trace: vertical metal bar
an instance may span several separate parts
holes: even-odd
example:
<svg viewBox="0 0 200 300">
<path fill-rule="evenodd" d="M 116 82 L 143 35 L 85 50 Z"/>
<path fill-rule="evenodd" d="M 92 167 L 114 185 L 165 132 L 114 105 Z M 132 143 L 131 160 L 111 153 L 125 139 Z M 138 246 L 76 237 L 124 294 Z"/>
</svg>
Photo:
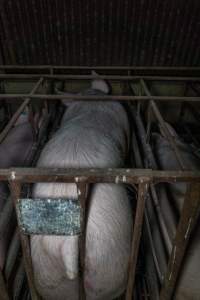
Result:
<svg viewBox="0 0 200 300">
<path fill-rule="evenodd" d="M 1 270 L 0 271 L 0 299 L 3 300 L 8 300 L 10 299 L 8 293 L 5 281 Z"/>
<path fill-rule="evenodd" d="M 136 267 L 139 249 L 141 235 L 143 222 L 144 213 L 145 205 L 145 201 L 148 188 L 148 181 L 141 179 L 141 181 L 139 184 L 138 191 L 138 195 L 136 211 L 134 226 L 133 233 L 130 258 L 129 266 L 128 281 L 126 293 L 126 300 L 131 300 L 132 298 L 134 287 L 135 279 Z"/>
<path fill-rule="evenodd" d="M 33 273 L 31 256 L 30 247 L 28 236 L 24 235 L 19 229 L 19 233 L 21 242 L 23 256 L 24 266 L 25 268 L 29 286 L 32 300 L 38 300 L 39 298 L 39 296 L 37 294 L 36 289 L 34 283 L 34 278 Z M 14 207 L 16 207 L 17 200 L 19 199 L 21 191 L 21 183 L 17 181 L 11 180 L 10 183 L 11 191 Z"/>
<path fill-rule="evenodd" d="M 80 202 L 81 208 L 81 233 L 79 237 L 79 253 L 80 269 L 79 276 L 80 280 L 79 285 L 79 300 L 85 300 L 86 298 L 84 286 L 84 276 L 85 262 L 85 258 L 86 234 L 86 199 L 87 185 L 84 183 L 77 183 L 78 194 L 78 198 Z"/>
<path fill-rule="evenodd" d="M 149 220 L 147 214 L 145 210 L 145 223 L 148 235 L 149 242 L 153 258 L 154 262 L 155 268 L 156 269 L 160 284 L 162 283 L 163 279 L 163 273 L 161 271 L 157 257 L 156 252 L 154 245 L 152 236 L 150 226 Z"/>
<path fill-rule="evenodd" d="M 181 169 L 184 170 L 185 168 L 184 164 L 183 160 L 184 161 L 175 143 L 173 138 L 170 133 L 162 116 L 154 100 L 150 100 L 150 104 L 156 117 L 160 124 L 171 146 L 175 153 L 177 160 L 180 165 Z M 151 94 L 144 80 L 142 78 L 140 81 L 145 93 L 147 96 L 151 96 Z"/>
<path fill-rule="evenodd" d="M 164 283 L 161 289 L 160 300 L 168 300 L 172 299 L 178 277 L 180 273 L 181 267 L 188 242 L 192 232 L 197 222 L 198 218 L 200 214 L 200 183 L 192 183 L 189 187 L 186 194 L 182 212 L 180 218 L 180 220 L 177 229 L 176 237 L 174 241 L 172 252 L 170 257 L 168 265 L 168 269 L 165 276 Z"/>
<path fill-rule="evenodd" d="M 167 227 L 164 220 L 162 211 L 159 202 L 156 190 L 153 184 L 150 184 L 150 195 L 148 192 L 148 198 L 151 202 L 151 198 L 152 199 L 154 206 L 158 219 L 159 225 L 164 238 L 164 241 L 165 245 L 168 255 L 170 254 L 172 249 L 172 245 L 168 232 Z M 149 167 L 149 163 L 147 161 L 143 163 L 142 160 L 140 151 L 136 136 L 133 130 L 132 137 L 133 145 L 134 157 L 135 155 L 136 168 L 143 168 L 143 167 L 147 168 Z M 143 152 L 149 151 L 149 155 L 148 159 L 154 158 L 153 159 L 153 163 L 156 164 L 155 166 L 157 169 L 157 165 L 155 160 L 149 144 L 145 143 L 144 145 L 141 145 L 148 149 Z M 143 140 L 145 140 L 144 128 L 142 122 L 140 123 L 141 127 L 141 139 L 143 135 Z"/>
</svg>

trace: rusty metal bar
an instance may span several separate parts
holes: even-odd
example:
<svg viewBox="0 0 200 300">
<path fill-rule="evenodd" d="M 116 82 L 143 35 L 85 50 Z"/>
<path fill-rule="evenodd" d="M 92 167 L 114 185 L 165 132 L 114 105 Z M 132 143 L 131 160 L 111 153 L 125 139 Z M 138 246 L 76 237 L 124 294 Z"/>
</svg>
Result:
<svg viewBox="0 0 200 300">
<path fill-rule="evenodd" d="M 32 99 L 36 99 L 43 100 L 41 99 L 52 100 L 59 100 L 66 99 L 64 100 L 70 99 L 68 100 L 97 101 L 147 101 L 152 100 L 161 101 L 165 101 L 176 102 L 174 101 L 183 102 L 187 101 L 194 102 L 198 102 L 200 101 L 200 97 L 189 97 L 167 96 L 134 96 L 112 95 L 88 95 L 86 96 L 74 94 L 75 95 L 65 95 L 41 94 L 36 94 L 32 95 L 26 94 L 0 94 L 0 100 L 3 99 L 11 99 L 15 100 L 20 99 L 26 99 L 28 98 Z"/>
<path fill-rule="evenodd" d="M 41 77 L 45 78 L 43 79 L 68 80 L 90 80 L 98 78 L 101 79 L 113 81 L 137 81 L 143 79 L 149 81 L 181 81 L 186 82 L 184 81 L 193 82 L 198 82 L 200 81 L 200 77 L 189 77 L 173 76 L 169 76 L 143 75 L 144 76 L 138 75 L 98 75 L 98 77 L 94 75 L 82 75 L 64 74 L 66 75 L 60 74 L 31 74 L 27 73 L 29 74 L 0 74 L 0 79 L 3 80 L 19 80 L 23 79 L 27 80 L 32 79 L 38 79 Z"/>
<path fill-rule="evenodd" d="M 169 131 L 161 114 L 154 100 L 151 100 L 150 102 L 151 108 L 152 108 L 155 115 L 168 140 L 176 156 L 178 162 L 182 170 L 186 169 L 185 168 L 184 163 L 179 150 L 174 141 L 174 139 L 171 135 L 170 131 Z M 141 81 L 140 81 L 146 95 L 151 96 L 151 94 L 144 80 L 142 78 Z"/>
<path fill-rule="evenodd" d="M 43 80 L 43 78 L 40 78 L 39 80 L 31 91 L 29 95 L 26 98 L 28 99 L 24 100 L 24 101 L 14 114 L 9 122 L 2 132 L 1 131 L 0 138 L 0 143 L 4 140 L 10 130 L 16 122 L 20 115 L 25 109 L 28 104 L 29 104 L 30 100 L 30 96 L 34 94 L 36 92 Z"/>
<path fill-rule="evenodd" d="M 149 242 L 150 244 L 152 254 L 154 262 L 155 268 L 156 269 L 160 284 L 162 283 L 163 279 L 163 273 L 161 271 L 158 260 L 156 255 L 156 251 L 153 243 L 153 240 L 151 232 L 149 220 L 146 211 L 144 216 L 145 218 L 145 223 L 148 235 Z"/>
<path fill-rule="evenodd" d="M 140 181 L 138 189 L 138 195 L 135 219 L 133 230 L 133 234 L 130 257 L 128 275 L 128 280 L 126 294 L 126 300 L 132 300 L 133 293 L 135 281 L 135 277 L 136 267 L 139 249 L 140 241 L 142 230 L 143 221 L 145 205 L 146 196 L 148 189 L 149 181 L 141 178 Z"/>
<path fill-rule="evenodd" d="M 26 69 L 48 69 L 46 70 L 53 69 L 59 69 L 63 70 L 67 69 L 72 70 L 92 70 L 96 69 L 101 70 L 152 70 L 152 71 L 156 70 L 160 71 L 164 70 L 171 71 L 171 70 L 176 71 L 200 71 L 200 67 L 186 67 L 182 66 L 178 67 L 152 66 L 154 67 L 148 66 L 75 66 L 47 65 L 23 65 L 19 64 L 21 65 L 0 65 L 0 69 L 19 69 L 23 70 Z"/>
<path fill-rule="evenodd" d="M 175 240 L 174 240 L 172 252 L 169 261 L 168 265 L 168 269 L 166 273 L 164 283 L 160 295 L 160 300 L 168 300 L 172 299 L 178 277 L 180 273 L 181 267 L 186 249 L 189 242 L 189 239 L 194 228 L 197 222 L 200 212 L 200 183 L 195 183 L 190 185 L 187 191 L 182 211 L 177 229 Z"/>
<path fill-rule="evenodd" d="M 8 293 L 4 278 L 1 270 L 0 273 L 0 299 L 3 300 L 8 300 L 10 299 Z"/>
<path fill-rule="evenodd" d="M 86 233 L 86 202 L 87 198 L 86 191 L 87 193 L 87 188 L 86 184 L 82 183 L 77 183 L 78 194 L 78 198 L 80 202 L 81 206 L 81 233 L 79 237 L 79 255 L 80 265 L 79 276 L 80 280 L 79 287 L 79 299 L 81 300 L 85 300 L 86 298 L 86 296 L 84 286 L 84 275 L 85 265 L 85 261 Z"/>
<path fill-rule="evenodd" d="M 34 279 L 32 266 L 32 262 L 31 257 L 29 240 L 27 236 L 25 235 L 20 231 L 19 230 L 21 244 L 22 248 L 24 264 L 28 281 L 29 286 L 32 300 L 39 300 L 39 295 L 38 297 L 37 292 L 34 283 Z M 12 197 L 14 206 L 15 208 L 17 202 L 20 197 L 21 189 L 21 183 L 17 181 L 10 180 L 10 184 Z"/>
<path fill-rule="evenodd" d="M 117 183 L 115 182 L 123 183 L 126 178 L 126 183 L 132 183 L 139 184 L 141 177 L 146 178 L 153 183 L 164 182 L 174 183 L 179 182 L 200 182 L 200 171 L 165 171 L 146 169 L 98 169 L 86 169 L 82 168 L 78 169 L 45 168 L 11 168 L 9 169 L 0 169 L 0 181 L 15 180 L 22 182 L 30 183 L 39 182 L 65 182 L 71 183 L 77 181 L 87 183 Z"/>
<path fill-rule="evenodd" d="M 150 183 L 150 195 L 148 192 L 147 197 L 148 201 L 153 201 L 153 205 L 157 216 L 160 228 L 161 231 L 164 238 L 165 245 L 168 255 L 171 253 L 172 245 L 169 235 L 166 225 L 164 221 L 163 214 L 160 207 L 159 202 L 157 195 L 156 190 L 153 184 Z M 148 162 L 144 163 L 142 161 L 141 155 L 136 137 L 134 131 L 132 135 L 133 143 L 133 148 L 134 152 L 135 158 L 136 164 L 136 168 L 141 168 L 145 165 L 147 168 L 148 166 Z M 151 151 L 148 153 L 152 156 L 148 157 L 154 159 L 154 157 L 149 144 L 145 142 L 145 145 L 141 145 L 143 146 L 147 145 L 149 146 L 148 150 Z M 144 139 L 145 138 L 144 133 L 144 128 L 142 122 L 140 118 L 141 124 L 141 128 L 143 135 L 144 136 L 140 136 L 141 140 L 142 138 Z M 155 161 L 154 161 L 156 168 L 157 166 L 157 165 Z"/>
</svg>

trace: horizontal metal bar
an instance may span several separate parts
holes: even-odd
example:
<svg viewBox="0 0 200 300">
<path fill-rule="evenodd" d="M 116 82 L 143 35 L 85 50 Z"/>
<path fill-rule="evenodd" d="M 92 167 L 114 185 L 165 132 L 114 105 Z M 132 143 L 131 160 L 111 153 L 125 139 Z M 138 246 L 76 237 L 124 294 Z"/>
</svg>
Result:
<svg viewBox="0 0 200 300">
<path fill-rule="evenodd" d="M 137 81 L 142 79 L 152 81 L 184 81 L 182 82 L 189 81 L 191 82 L 200 81 L 200 77 L 196 77 L 172 76 L 156 76 L 150 75 L 152 76 L 146 75 L 142 76 L 136 75 L 137 76 L 125 75 L 97 75 L 99 76 L 91 75 L 84 75 L 62 74 L 11 74 L 5 74 L 1 73 L 0 75 L 0 79 L 3 80 L 11 80 L 18 79 L 16 80 L 26 79 L 24 80 L 31 79 L 38 79 L 41 77 L 45 78 L 43 79 L 66 80 L 88 80 L 95 79 L 95 78 L 108 80 L 113 81 Z"/>
<path fill-rule="evenodd" d="M 146 101 L 150 100 L 175 102 L 176 101 L 181 102 L 185 101 L 192 102 L 198 102 L 200 101 L 200 97 L 190 97 L 168 96 L 133 96 L 111 95 L 100 95 L 96 96 L 90 95 L 85 96 L 81 95 L 64 95 L 42 94 L 36 94 L 32 95 L 26 94 L 0 94 L 0 99 L 13 99 L 13 100 L 30 98 L 31 99 L 37 99 L 58 100 L 67 99 L 71 100 L 100 101 Z"/>
<path fill-rule="evenodd" d="M 13 181 L 19 181 L 28 183 L 35 182 L 75 182 L 96 183 L 100 182 L 117 183 L 126 183 L 133 182 L 137 184 L 143 182 L 145 179 L 154 183 L 163 182 L 200 182 L 200 171 L 165 171 L 146 169 L 133 169 L 135 168 L 127 169 L 118 168 L 112 169 L 99 169 L 101 168 L 93 169 L 84 168 L 76 169 L 48 168 L 12 168 L 8 169 L 0 169 L 0 180 L 4 181 L 8 180 Z"/>
<path fill-rule="evenodd" d="M 0 69 L 22 69 L 20 70 L 29 69 L 52 69 L 71 70 L 105 70 L 150 70 L 155 71 L 153 70 L 158 70 L 163 71 L 161 70 L 169 71 L 173 70 L 174 71 L 200 71 L 200 67 L 186 67 L 182 66 L 178 67 L 169 67 L 161 66 L 157 67 L 145 66 L 70 66 L 50 65 L 0 65 Z"/>
</svg>

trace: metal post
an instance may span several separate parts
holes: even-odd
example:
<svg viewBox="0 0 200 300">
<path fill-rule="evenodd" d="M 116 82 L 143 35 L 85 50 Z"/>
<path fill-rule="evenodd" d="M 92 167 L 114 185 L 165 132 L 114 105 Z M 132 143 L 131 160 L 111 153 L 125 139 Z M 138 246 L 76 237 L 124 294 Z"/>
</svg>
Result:
<svg viewBox="0 0 200 300">
<path fill-rule="evenodd" d="M 79 255 L 80 265 L 79 280 L 80 278 L 79 287 L 79 300 L 85 300 L 86 298 L 84 286 L 84 278 L 85 262 L 85 258 L 86 234 L 86 203 L 87 197 L 86 199 L 87 185 L 84 183 L 77 183 L 78 194 L 78 198 L 80 202 L 81 208 L 81 233 L 79 237 Z"/>
<path fill-rule="evenodd" d="M 126 300 L 132 300 L 133 292 L 134 288 L 135 280 L 136 267 L 139 249 L 140 241 L 142 230 L 143 221 L 145 205 L 146 196 L 148 188 L 149 182 L 148 180 L 144 179 L 141 178 L 138 189 L 138 196 L 137 203 L 133 233 L 130 258 L 129 267 L 128 277 L 128 281 L 126 293 Z"/>
<path fill-rule="evenodd" d="M 173 247 L 169 261 L 168 265 L 168 269 L 166 273 L 163 286 L 161 290 L 160 296 L 160 300 L 168 300 L 172 299 L 178 277 L 180 273 L 181 267 L 186 249 L 187 245 L 188 245 L 189 239 L 198 219 L 200 212 L 200 183 L 192 183 L 189 187 L 186 194 L 182 212 L 179 223 L 177 228 L 176 237 L 174 241 Z"/>
<path fill-rule="evenodd" d="M 34 283 L 34 278 L 33 273 L 31 256 L 30 247 L 28 236 L 25 235 L 19 230 L 20 239 L 22 248 L 23 258 L 24 262 L 24 266 L 25 268 L 31 295 L 32 300 L 38 300 L 40 299 L 37 293 Z M 19 198 L 20 198 L 21 188 L 21 183 L 17 181 L 14 181 L 12 177 L 10 181 L 11 192 L 14 206 L 16 209 L 16 204 Z"/>
</svg>

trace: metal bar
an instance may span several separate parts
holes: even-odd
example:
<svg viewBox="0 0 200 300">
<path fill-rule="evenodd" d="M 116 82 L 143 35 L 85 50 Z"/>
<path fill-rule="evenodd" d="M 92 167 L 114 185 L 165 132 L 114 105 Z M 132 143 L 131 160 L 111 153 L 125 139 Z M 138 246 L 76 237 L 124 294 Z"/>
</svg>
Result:
<svg viewBox="0 0 200 300">
<path fill-rule="evenodd" d="M 14 114 L 9 122 L 2 132 L 1 131 L 0 138 L 0 143 L 4 140 L 10 130 L 16 122 L 20 115 L 24 110 L 29 103 L 30 101 L 30 96 L 34 94 L 36 92 L 43 80 L 43 78 L 40 78 L 40 79 L 33 88 L 28 96 L 26 98 L 28 99 L 24 100 L 24 101 Z"/>
<path fill-rule="evenodd" d="M 0 69 L 19 69 L 23 70 L 26 69 L 45 69 L 50 70 L 48 69 L 75 70 L 125 70 L 147 70 L 156 71 L 154 70 L 161 71 L 200 71 L 200 67 L 186 67 L 182 66 L 178 67 L 167 67 L 163 66 L 159 67 L 160 66 L 155 67 L 147 66 L 70 66 L 50 65 L 23 65 L 19 64 L 21 65 L 0 65 Z"/>
<path fill-rule="evenodd" d="M 22 249 L 24 264 L 28 281 L 29 286 L 32 300 L 37 300 L 39 299 L 34 283 L 34 279 L 32 265 L 30 249 L 29 240 L 27 236 L 25 235 L 20 231 L 19 234 L 20 234 L 20 238 Z M 10 184 L 12 197 L 13 201 L 14 207 L 16 207 L 16 203 L 19 198 L 20 198 L 21 188 L 21 183 L 17 181 L 14 181 L 10 180 Z"/>
<path fill-rule="evenodd" d="M 102 101 L 147 101 L 152 100 L 161 101 L 165 101 L 176 102 L 174 101 L 182 102 L 186 101 L 191 102 L 198 102 L 200 101 L 200 97 L 189 97 L 167 96 L 133 96 L 111 95 L 100 95 L 96 96 L 90 95 L 86 96 L 74 94 L 75 95 L 64 95 L 42 94 L 36 94 L 32 95 L 26 94 L 0 94 L 0 99 L 14 99 L 12 100 L 21 99 L 25 99 L 29 98 L 32 99 L 36 99 L 43 100 L 41 99 L 54 100 L 60 100 L 64 99 L 67 100 L 67 99 L 71 100 Z"/>
<path fill-rule="evenodd" d="M 126 300 L 132 300 L 133 290 L 134 290 L 135 278 L 136 267 L 139 249 L 140 241 L 142 230 L 143 221 L 145 205 L 146 196 L 148 188 L 148 184 L 149 184 L 148 180 L 141 180 L 139 184 L 138 191 L 138 195 L 135 219 L 133 231 L 133 235 L 131 249 L 128 274 L 128 280 L 126 294 Z"/>
<path fill-rule="evenodd" d="M 152 236 L 150 226 L 149 220 L 147 215 L 146 210 L 144 215 L 145 219 L 145 223 L 147 230 L 149 241 L 150 245 L 153 258 L 154 262 L 155 268 L 156 269 L 160 284 L 162 283 L 163 279 L 163 273 L 161 271 L 158 260 L 156 255 L 156 251 L 154 245 Z"/>
<path fill-rule="evenodd" d="M 189 239 L 198 219 L 200 212 L 200 183 L 195 183 L 190 185 L 188 189 L 186 194 L 182 212 L 180 218 L 175 238 L 171 255 L 169 260 L 168 267 L 165 278 L 163 286 L 161 290 L 160 296 L 160 300 L 168 300 L 172 299 L 178 277 L 180 273 L 181 267 L 186 249 L 189 242 Z"/>
<path fill-rule="evenodd" d="M 79 299 L 81 300 L 85 300 L 86 298 L 86 296 L 84 286 L 84 276 L 85 262 L 85 258 L 86 234 L 86 196 L 87 198 L 86 194 L 87 188 L 86 184 L 82 183 L 77 183 L 78 195 L 79 200 L 81 205 L 81 233 L 79 237 L 79 251 L 80 269 L 79 276 L 80 280 L 79 289 Z"/>
<path fill-rule="evenodd" d="M 167 127 L 165 122 L 154 100 L 151 100 L 150 103 L 151 106 L 155 115 L 161 126 L 172 148 L 173 149 L 176 156 L 178 162 L 182 170 L 186 169 L 185 168 L 184 163 L 179 150 L 174 141 L 174 139 Z M 151 94 L 144 80 L 142 78 L 141 80 L 141 84 L 144 90 L 144 91 L 147 96 L 151 96 Z"/>
<path fill-rule="evenodd" d="M 3 300 L 8 300 L 10 299 L 8 293 L 4 278 L 1 270 L 0 273 L 0 299 Z"/>
<path fill-rule="evenodd" d="M 98 77 L 94 75 L 84 75 L 62 74 L 43 74 L 45 73 L 39 74 L 6 74 L 2 73 L 4 74 L 0 74 L 0 79 L 3 80 L 17 80 L 26 79 L 24 80 L 33 79 L 40 79 L 38 78 L 42 77 L 45 79 L 75 80 L 88 80 L 97 79 L 95 78 L 113 81 L 137 81 L 143 79 L 149 81 L 181 81 L 198 82 L 200 81 L 200 77 L 192 77 L 170 76 L 153 76 L 146 75 L 142 76 L 138 75 L 133 76 L 131 75 L 98 75 Z"/>
<path fill-rule="evenodd" d="M 160 228 L 163 235 L 166 249 L 168 254 L 170 254 L 171 253 L 172 245 L 168 232 L 159 203 L 159 202 L 155 188 L 153 184 L 150 184 L 150 190 L 151 198 L 149 194 L 149 192 L 147 196 L 150 201 L 153 201 L 154 206 L 157 216 Z M 133 131 L 132 137 L 133 143 L 133 147 L 135 158 L 136 164 L 136 168 L 141 168 L 145 165 L 148 169 L 148 162 L 144 163 L 142 161 L 141 155 L 137 141 L 136 137 L 134 132 Z M 153 161 L 154 165 L 157 169 L 157 165 L 152 152 L 151 148 L 149 144 L 145 142 L 145 132 L 144 127 L 142 121 L 138 116 L 141 132 L 140 138 L 143 139 L 142 147 L 143 145 L 146 150 L 148 149 L 148 153 L 145 157 L 148 155 L 148 159 L 154 160 Z"/>
<path fill-rule="evenodd" d="M 22 182 L 30 183 L 39 182 L 66 182 L 70 183 L 80 181 L 78 182 L 91 183 L 118 183 L 128 182 L 138 184 L 141 179 L 149 179 L 152 183 L 167 182 L 171 183 L 182 182 L 200 182 L 200 171 L 168 171 L 145 169 L 98 169 L 86 169 L 82 168 L 78 169 L 45 168 L 11 168 L 9 169 L 0 169 L 0 181 L 15 180 Z"/>
</svg>

